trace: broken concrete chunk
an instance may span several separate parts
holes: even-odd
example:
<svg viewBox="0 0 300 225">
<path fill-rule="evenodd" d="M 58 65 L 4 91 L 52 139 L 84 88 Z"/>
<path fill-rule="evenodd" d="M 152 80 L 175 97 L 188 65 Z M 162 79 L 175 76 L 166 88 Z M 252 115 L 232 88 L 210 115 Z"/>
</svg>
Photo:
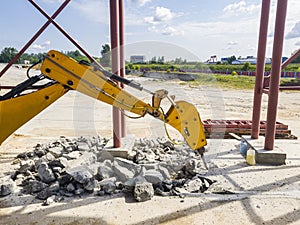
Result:
<svg viewBox="0 0 300 225">
<path fill-rule="evenodd" d="M 12 193 L 11 186 L 6 184 L 2 184 L 1 186 L 0 184 L 0 197 L 4 197 Z"/>
<path fill-rule="evenodd" d="M 141 167 L 141 166 L 129 160 L 123 158 L 119 158 L 119 157 L 114 159 L 114 165 L 116 162 L 119 166 L 124 167 L 131 171 L 131 172 L 135 174 L 139 172 Z"/>
<path fill-rule="evenodd" d="M 51 191 L 47 188 L 44 189 L 37 193 L 36 197 L 41 200 L 45 200 L 53 194 L 52 191 Z"/>
<path fill-rule="evenodd" d="M 38 175 L 42 181 L 46 183 L 50 183 L 56 180 L 56 179 L 52 170 L 49 168 L 47 163 L 44 162 L 40 164 L 38 168 Z"/>
<path fill-rule="evenodd" d="M 125 167 L 121 166 L 116 162 L 118 161 L 114 161 L 113 165 L 113 169 L 116 177 L 118 181 L 125 182 L 129 179 L 134 177 L 135 173 Z"/>
<path fill-rule="evenodd" d="M 48 184 L 35 180 L 30 180 L 27 186 L 27 192 L 30 193 L 34 193 L 39 192 L 44 189 L 48 187 Z"/>
<path fill-rule="evenodd" d="M 49 151 L 55 158 L 61 157 L 64 151 L 64 150 L 63 146 L 57 146 L 55 147 L 49 148 L 48 152 Z"/>
<path fill-rule="evenodd" d="M 71 183 L 69 183 L 66 188 L 68 192 L 74 192 L 75 190 L 75 186 Z"/>
<path fill-rule="evenodd" d="M 142 183 L 137 183 L 134 189 L 134 199 L 135 197 L 136 201 L 141 202 L 147 201 L 152 199 L 154 195 L 154 190 L 152 184 L 148 182 L 144 182 Z"/>
<path fill-rule="evenodd" d="M 104 191 L 104 193 L 109 194 L 113 194 L 115 192 L 116 188 L 116 178 L 107 178 L 109 179 L 105 179 L 99 182 L 99 184 L 101 188 L 102 191 Z"/>
<path fill-rule="evenodd" d="M 47 206 L 55 202 L 55 200 L 56 196 L 54 195 L 52 195 L 46 199 L 43 203 L 43 206 Z"/>
<path fill-rule="evenodd" d="M 190 180 L 189 180 L 185 183 L 184 187 L 186 191 L 192 193 L 196 193 L 200 191 L 201 191 L 203 185 L 204 185 L 202 181 L 198 178 Z"/>
<path fill-rule="evenodd" d="M 91 178 L 89 181 L 83 184 L 83 188 L 88 191 L 91 192 L 94 190 L 95 186 L 95 182 L 94 178 Z"/>
<path fill-rule="evenodd" d="M 68 174 L 73 177 L 74 180 L 82 184 L 87 183 L 93 178 L 93 174 L 87 166 L 76 166 L 78 167 L 74 167 L 66 170 L 67 174 Z"/>
<path fill-rule="evenodd" d="M 100 165 L 98 168 L 98 172 L 97 174 L 100 179 L 100 180 L 109 178 L 114 176 L 114 172 L 112 168 L 104 165 Z"/>
<path fill-rule="evenodd" d="M 157 184 L 161 183 L 164 179 L 161 173 L 155 170 L 148 170 L 146 171 L 144 176 L 147 181 L 153 184 Z"/>
<path fill-rule="evenodd" d="M 81 155 L 82 153 L 79 151 L 72 151 L 72 152 L 65 154 L 62 155 L 69 160 L 78 159 Z"/>
<path fill-rule="evenodd" d="M 137 176 L 126 181 L 124 184 L 127 188 L 131 188 L 133 189 L 136 185 L 138 183 L 143 183 L 147 182 L 145 178 L 144 177 L 139 175 L 140 176 Z"/>
</svg>

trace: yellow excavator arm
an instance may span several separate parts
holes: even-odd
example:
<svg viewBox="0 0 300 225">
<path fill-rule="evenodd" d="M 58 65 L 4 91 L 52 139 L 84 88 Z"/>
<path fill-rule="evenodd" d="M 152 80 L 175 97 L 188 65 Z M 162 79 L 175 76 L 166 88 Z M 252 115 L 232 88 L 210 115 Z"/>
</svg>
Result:
<svg viewBox="0 0 300 225">
<path fill-rule="evenodd" d="M 75 90 L 94 98 L 109 104 L 122 110 L 125 110 L 141 116 L 148 114 L 170 125 L 180 132 L 190 147 L 194 150 L 202 149 L 207 144 L 203 127 L 199 114 L 194 105 L 184 101 L 175 101 L 168 94 L 167 90 L 161 90 L 154 92 L 149 91 L 136 82 L 125 79 L 108 72 L 98 65 L 91 65 L 87 63 L 80 63 L 57 51 L 51 50 L 44 58 L 41 68 L 42 75 L 33 77 L 22 83 L 5 95 L 0 97 L 0 123 L 1 127 L 0 134 L 0 144 L 17 129 L 63 95 L 69 90 Z M 116 81 L 121 82 L 136 89 L 147 92 L 152 95 L 152 103 L 148 104 L 124 90 L 117 85 Z M 169 99 L 171 106 L 165 114 L 159 105 L 164 98 Z M 49 77 L 50 81 L 46 84 L 38 86 L 33 85 L 38 81 Z M 23 92 L 35 87 L 39 89 L 33 92 L 24 94 Z"/>
</svg>

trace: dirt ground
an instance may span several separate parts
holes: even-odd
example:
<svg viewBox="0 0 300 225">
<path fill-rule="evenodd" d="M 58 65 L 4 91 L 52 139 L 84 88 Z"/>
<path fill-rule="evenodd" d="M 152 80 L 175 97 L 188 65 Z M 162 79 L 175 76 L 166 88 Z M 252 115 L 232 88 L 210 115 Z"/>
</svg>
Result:
<svg viewBox="0 0 300 225">
<path fill-rule="evenodd" d="M 41 202 L 30 196 L 19 196 L 12 195 L 0 199 L 0 224 L 160 224 L 284 224 L 300 224 L 300 153 L 298 140 L 275 140 L 276 151 L 283 151 L 287 153 L 287 165 L 281 166 L 247 166 L 244 159 L 239 153 L 236 140 L 209 140 L 207 158 L 210 169 L 206 175 L 218 181 L 216 188 L 220 188 L 222 194 L 203 194 L 195 196 L 187 196 L 183 198 L 156 197 L 150 201 L 143 203 L 136 203 L 130 198 L 125 196 L 102 197 L 90 196 L 74 199 L 70 199 L 48 206 L 41 206 Z M 25 125 L 19 129 L 0 146 L 0 175 L 6 175 L 15 168 L 12 162 L 17 154 L 30 149 L 38 143 L 48 142 L 62 135 L 70 137 L 99 135 L 103 137 L 112 137 L 112 124 L 111 107 L 73 91 L 68 93 Z M 251 120 L 253 97 L 253 90 L 226 90 L 214 87 L 195 87 L 176 80 L 165 81 L 143 78 L 130 77 L 150 90 L 167 89 L 171 95 L 175 95 L 177 100 L 185 100 L 194 104 L 199 111 L 202 119 L 244 119 Z M 287 124 L 293 135 L 300 137 L 300 92 L 280 92 L 277 121 Z M 148 116 L 137 120 L 126 119 L 127 134 L 139 137 L 156 137 L 165 136 L 165 132 L 162 122 Z M 25 79 L 24 69 L 12 68 L 0 81 L 1 85 L 15 84 Z M 131 93 L 147 102 L 151 102 L 151 98 L 148 94 L 127 88 Z M 267 96 L 263 95 L 262 119 L 266 119 L 267 105 Z M 263 138 L 252 142 L 258 148 L 263 148 L 264 144 Z M 178 134 L 171 131 L 172 137 L 181 138 Z"/>
</svg>

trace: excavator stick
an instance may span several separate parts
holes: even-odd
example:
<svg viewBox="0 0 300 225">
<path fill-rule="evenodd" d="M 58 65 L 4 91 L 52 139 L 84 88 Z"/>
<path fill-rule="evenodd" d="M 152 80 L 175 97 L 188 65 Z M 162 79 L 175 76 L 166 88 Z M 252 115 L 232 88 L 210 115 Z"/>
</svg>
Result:
<svg viewBox="0 0 300 225">
<path fill-rule="evenodd" d="M 146 103 L 122 89 L 114 82 L 105 75 L 104 71 L 94 66 L 79 63 L 76 61 L 57 51 L 51 50 L 44 59 L 41 70 L 44 75 L 70 88 L 107 103 L 116 107 L 136 114 L 142 116 L 149 114 L 161 120 L 170 125 L 180 132 L 190 147 L 194 150 L 200 149 L 207 144 L 203 126 L 198 112 L 194 105 L 184 101 L 171 102 L 172 104 L 166 115 L 160 110 L 160 103 L 163 98 L 167 96 L 167 92 L 161 90 L 151 94 L 153 94 L 152 105 Z"/>
</svg>

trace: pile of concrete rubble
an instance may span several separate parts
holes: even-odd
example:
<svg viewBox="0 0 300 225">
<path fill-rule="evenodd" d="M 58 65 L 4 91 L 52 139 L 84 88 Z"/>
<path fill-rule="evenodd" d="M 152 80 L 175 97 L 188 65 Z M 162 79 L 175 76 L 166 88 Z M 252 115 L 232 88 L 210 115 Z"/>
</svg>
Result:
<svg viewBox="0 0 300 225">
<path fill-rule="evenodd" d="M 132 148 L 129 150 L 126 158 L 114 157 L 107 149 L 108 139 L 99 137 L 86 138 L 82 137 L 71 140 L 65 137 L 61 137 L 60 139 L 48 144 L 38 144 L 32 150 L 19 154 L 14 162 L 18 165 L 16 169 L 11 176 L 11 182 L 20 187 L 23 194 L 31 194 L 42 200 L 47 205 L 54 201 L 59 201 L 66 197 L 81 196 L 87 194 L 95 194 L 100 196 L 107 195 L 112 195 L 117 193 L 124 192 L 132 194 L 137 201 L 146 201 L 151 199 L 154 195 L 169 196 L 179 196 L 185 193 L 202 193 L 214 182 L 202 176 L 206 171 L 203 165 L 200 157 L 197 153 L 190 150 L 185 146 L 176 147 L 169 141 L 163 138 L 151 139 L 142 139 L 136 140 Z M 0 189 L 0 197 L 6 196 L 13 192 L 11 184 L 6 185 L 2 183 Z"/>
</svg>

